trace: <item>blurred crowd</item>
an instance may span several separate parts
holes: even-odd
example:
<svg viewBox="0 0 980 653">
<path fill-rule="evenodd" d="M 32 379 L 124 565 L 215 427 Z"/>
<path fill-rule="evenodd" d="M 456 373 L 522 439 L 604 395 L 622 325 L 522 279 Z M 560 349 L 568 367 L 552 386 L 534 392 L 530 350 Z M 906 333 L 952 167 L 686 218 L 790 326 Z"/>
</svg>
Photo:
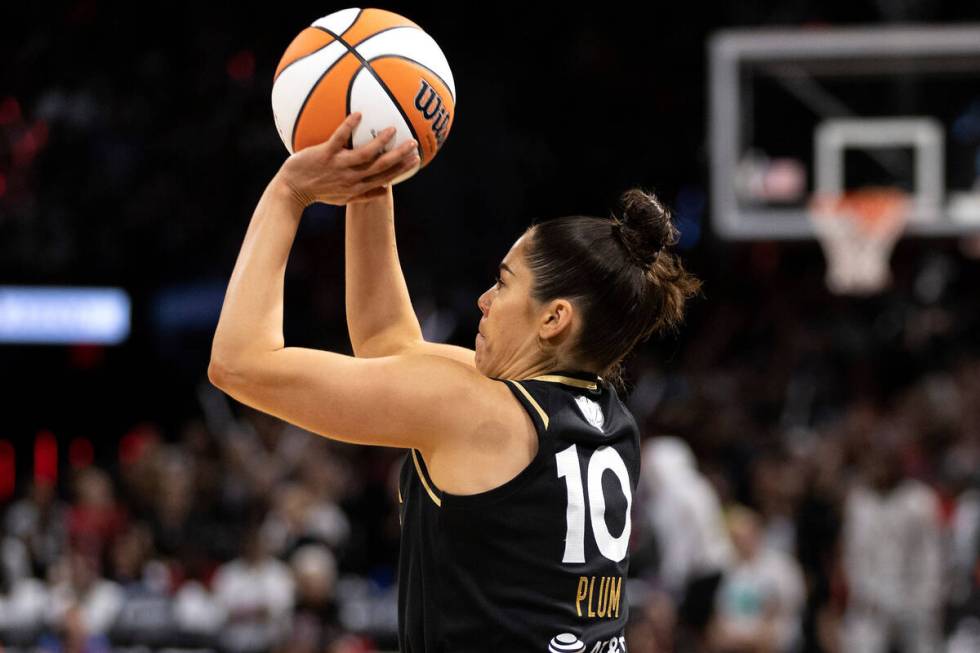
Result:
<svg viewBox="0 0 980 653">
<path fill-rule="evenodd" d="M 394 648 L 395 604 L 392 563 L 398 542 L 398 521 L 391 500 L 395 451 L 370 450 L 354 463 L 351 450 L 253 411 L 243 411 L 218 438 L 200 421 L 188 422 L 176 437 L 168 439 L 152 424 L 139 425 L 122 439 L 113 473 L 94 465 L 79 465 L 70 473 L 64 499 L 51 479 L 36 476 L 25 495 L 4 506 L 0 574 L 0 642 L 31 651 L 106 651 L 129 647 L 178 647 L 242 652 L 274 651 L 345 652 L 374 651 L 378 645 Z"/>
<path fill-rule="evenodd" d="M 980 365 L 972 337 L 977 308 L 960 294 L 957 274 L 948 276 L 939 295 L 924 298 L 902 288 L 873 299 L 833 299 L 820 289 L 818 274 L 787 282 L 799 292 L 772 306 L 753 302 L 755 311 L 737 310 L 733 289 L 695 309 L 683 339 L 644 346 L 629 364 L 627 393 L 644 438 L 641 481 L 634 507 L 627 646 L 633 652 L 702 651 L 707 653 L 800 652 L 963 653 L 980 650 Z M 216 650 L 234 653 L 305 651 L 324 653 L 396 650 L 395 564 L 398 542 L 396 478 L 403 451 L 337 444 L 232 402 L 205 385 L 200 414 L 172 432 L 152 423 L 138 424 L 119 439 L 116 460 L 77 464 L 59 484 L 38 474 L 3 509 L 0 585 L 0 637 L 9 651 Z M 960 274 L 976 265 L 963 259 Z"/>
<path fill-rule="evenodd" d="M 980 361 L 977 351 L 977 309 L 970 286 L 978 265 L 953 248 L 910 247 L 895 257 L 896 287 L 874 298 L 836 298 L 820 291 L 820 278 L 813 272 L 773 279 L 772 294 L 748 297 L 735 285 L 715 289 L 715 302 L 697 322 L 675 361 L 659 363 L 646 354 L 630 404 L 650 437 L 645 448 L 640 509 L 645 527 L 634 548 L 635 593 L 641 614 L 635 617 L 631 651 L 718 651 L 963 652 L 980 650 Z M 788 260 L 799 254 L 790 247 L 775 256 Z M 739 270 L 751 278 L 752 263 Z"/>
</svg>

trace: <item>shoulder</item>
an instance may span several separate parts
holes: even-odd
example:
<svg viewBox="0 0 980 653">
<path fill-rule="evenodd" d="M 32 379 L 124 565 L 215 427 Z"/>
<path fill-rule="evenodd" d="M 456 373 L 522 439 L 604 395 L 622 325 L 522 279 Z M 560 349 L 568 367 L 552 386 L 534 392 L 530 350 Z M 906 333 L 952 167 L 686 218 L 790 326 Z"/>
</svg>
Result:
<svg viewBox="0 0 980 653">
<path fill-rule="evenodd" d="M 528 404 L 525 408 L 517 397 L 524 382 L 484 377 L 486 383 L 479 382 L 480 398 L 471 398 L 465 410 L 465 422 L 453 433 L 433 441 L 428 449 L 419 448 L 433 481 L 442 491 L 462 495 L 482 492 L 495 488 L 515 476 L 533 460 L 538 452 L 539 426 L 532 417 L 534 409 Z"/>
<path fill-rule="evenodd" d="M 507 379 L 497 379 L 478 375 L 482 378 L 472 383 L 473 394 L 470 398 L 467 415 L 470 428 L 469 435 L 476 439 L 473 443 L 481 448 L 486 448 L 489 440 L 495 435 L 511 443 L 516 427 L 521 431 L 520 439 L 524 440 L 527 433 L 534 437 L 536 429 L 533 420 L 529 417 L 530 408 L 523 407 L 519 397 L 529 398 L 532 405 L 535 400 L 528 390 L 526 382 Z M 528 429 L 520 428 L 527 425 Z"/>
<path fill-rule="evenodd" d="M 443 426 L 443 431 L 419 442 L 415 447 L 423 453 L 428 453 L 437 448 L 454 448 L 485 445 L 486 435 L 503 431 L 522 419 L 520 406 L 514 399 L 508 381 L 488 377 L 475 368 L 457 360 L 430 353 L 412 353 L 397 357 L 397 371 L 391 370 L 400 380 L 388 389 L 394 393 L 405 393 L 398 403 L 402 405 L 416 401 L 422 402 L 422 408 L 432 416 L 431 423 Z"/>
</svg>

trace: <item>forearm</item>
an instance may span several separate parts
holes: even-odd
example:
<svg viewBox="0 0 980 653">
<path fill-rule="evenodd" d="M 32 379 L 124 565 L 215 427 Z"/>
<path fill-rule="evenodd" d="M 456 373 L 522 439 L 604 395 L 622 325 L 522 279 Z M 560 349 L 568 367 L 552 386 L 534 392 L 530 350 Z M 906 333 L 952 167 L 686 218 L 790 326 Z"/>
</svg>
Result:
<svg viewBox="0 0 980 653">
<path fill-rule="evenodd" d="M 389 185 L 387 196 L 370 201 L 349 204 L 346 209 L 345 262 L 346 284 L 346 312 L 350 338 L 355 355 L 370 357 L 396 353 L 402 346 L 423 340 L 421 329 L 413 308 L 399 261 L 395 237 L 393 192 Z"/>
<path fill-rule="evenodd" d="M 284 347 L 284 339 L 282 330 L 284 278 L 286 265 L 302 214 L 303 204 L 280 179 L 280 172 L 270 181 L 257 205 L 250 222 L 233 271 L 231 275 L 212 345 L 212 366 L 235 367 L 247 363 L 249 357 L 275 351 Z"/>
</svg>

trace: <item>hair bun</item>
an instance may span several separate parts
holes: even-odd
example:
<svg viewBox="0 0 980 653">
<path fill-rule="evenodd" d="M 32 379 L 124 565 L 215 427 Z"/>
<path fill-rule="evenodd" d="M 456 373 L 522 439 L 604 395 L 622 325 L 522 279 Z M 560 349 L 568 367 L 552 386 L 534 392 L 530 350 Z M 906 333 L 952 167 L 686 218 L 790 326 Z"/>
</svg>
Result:
<svg viewBox="0 0 980 653">
<path fill-rule="evenodd" d="M 620 199 L 621 215 L 614 225 L 623 244 L 631 258 L 641 267 L 650 267 L 655 263 L 659 254 L 665 247 L 676 243 L 679 233 L 672 223 L 670 212 L 655 195 L 636 188 L 624 192 Z"/>
</svg>

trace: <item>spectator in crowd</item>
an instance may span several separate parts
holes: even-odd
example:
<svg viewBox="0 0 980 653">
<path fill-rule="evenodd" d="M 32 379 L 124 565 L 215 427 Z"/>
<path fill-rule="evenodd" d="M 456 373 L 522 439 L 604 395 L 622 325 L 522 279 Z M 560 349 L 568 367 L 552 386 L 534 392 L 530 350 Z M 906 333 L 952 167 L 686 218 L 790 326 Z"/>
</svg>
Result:
<svg viewBox="0 0 980 653">
<path fill-rule="evenodd" d="M 950 530 L 949 547 L 948 581 L 950 609 L 949 616 L 950 633 L 947 653 L 966 653 L 980 650 L 980 490 L 978 486 L 979 463 L 975 443 L 970 444 L 950 452 L 946 461 L 955 494 Z"/>
<path fill-rule="evenodd" d="M 215 575 L 213 587 L 215 601 L 226 617 L 219 638 L 220 645 L 225 649 L 242 653 L 256 653 L 270 651 L 280 645 L 287 633 L 295 600 L 295 584 L 288 566 L 270 555 L 264 545 L 258 523 L 254 522 L 248 528 L 244 537 L 243 556 L 221 566 Z"/>
<path fill-rule="evenodd" d="M 161 480 L 158 466 L 163 436 L 159 426 L 151 422 L 145 421 L 132 427 L 121 437 L 118 448 L 119 469 L 118 474 L 122 496 L 124 496 L 129 514 L 137 519 L 148 519 L 158 498 Z"/>
<path fill-rule="evenodd" d="M 343 544 L 349 535 L 350 527 L 347 518 L 337 505 L 325 500 L 318 501 L 316 496 L 304 485 L 299 483 L 289 483 L 279 487 L 276 493 L 273 507 L 263 525 L 262 533 L 270 550 L 280 557 L 286 558 L 298 547 L 310 542 L 320 542 L 328 545 L 335 550 Z"/>
<path fill-rule="evenodd" d="M 164 594 L 170 591 L 167 568 L 159 561 L 154 559 L 152 534 L 145 524 L 136 522 L 130 524 L 124 532 L 114 540 L 110 550 L 110 563 L 111 577 L 127 595 L 151 594 Z"/>
<path fill-rule="evenodd" d="M 169 574 L 165 564 L 155 559 L 151 531 L 144 523 L 131 523 L 123 533 L 115 539 L 110 552 L 112 578 L 120 586 L 124 599 L 123 604 L 110 632 L 113 643 L 121 643 L 135 645 L 165 645 L 174 641 L 173 632 L 176 628 L 170 595 Z"/>
<path fill-rule="evenodd" d="M 15 580 L 27 577 L 31 574 L 31 567 L 28 549 L 18 537 L 8 536 L 0 531 L 0 564 L 8 579 Z"/>
<path fill-rule="evenodd" d="M 53 631 L 61 636 L 67 650 L 88 640 L 99 641 L 108 633 L 118 614 L 124 599 L 123 592 L 117 584 L 103 577 L 99 558 L 92 550 L 85 548 L 70 550 L 54 571 L 47 620 Z"/>
<path fill-rule="evenodd" d="M 695 651 L 698 642 L 678 640 L 676 636 L 676 626 L 677 618 L 674 600 L 663 591 L 654 589 L 643 600 L 639 609 L 634 609 L 627 624 L 626 637 L 629 653 L 667 653 L 678 650 Z"/>
<path fill-rule="evenodd" d="M 177 558 L 191 548 L 202 548 L 202 541 L 208 534 L 195 486 L 194 461 L 179 447 L 168 446 L 159 448 L 151 471 L 155 479 L 155 490 L 152 502 L 152 523 L 154 527 L 154 540 L 162 555 L 173 558 Z"/>
<path fill-rule="evenodd" d="M 43 626 L 47 604 L 47 594 L 44 584 L 38 580 L 27 575 L 14 574 L 8 565 L 0 565 L 0 642 L 25 645 L 33 643 Z"/>
<path fill-rule="evenodd" d="M 5 524 L 8 535 L 19 538 L 27 547 L 33 576 L 45 579 L 47 571 L 63 554 L 67 543 L 68 507 L 58 499 L 56 487 L 52 480 L 44 479 L 36 479 L 30 488 L 26 497 L 17 501 L 11 505 L 6 514 Z"/>
<path fill-rule="evenodd" d="M 949 451 L 944 462 L 951 492 L 955 498 L 951 517 L 948 561 L 950 600 L 955 606 L 967 601 L 974 586 L 976 571 L 980 562 L 980 492 L 980 450 L 975 446 L 965 446 Z"/>
<path fill-rule="evenodd" d="M 323 653 L 346 634 L 340 626 L 335 593 L 337 571 L 334 557 L 327 547 L 317 544 L 306 544 L 297 549 L 289 559 L 296 583 L 296 608 L 291 621 L 287 638 L 279 650 L 283 653 Z"/>
<path fill-rule="evenodd" d="M 655 536 L 660 556 L 658 578 L 680 607 L 682 621 L 697 632 L 709 622 L 717 584 L 732 559 L 731 545 L 717 496 L 711 484 L 698 472 L 693 454 L 687 444 L 675 437 L 658 437 L 647 440 L 643 447 L 642 495 L 645 500 L 645 518 Z"/>
<path fill-rule="evenodd" d="M 256 410 L 247 408 L 243 411 L 245 418 L 239 421 L 240 432 L 226 442 L 230 454 L 229 462 L 247 484 L 251 498 L 266 500 L 273 494 L 278 483 L 292 475 L 302 463 L 311 440 L 311 434 L 303 429 Z"/>
<path fill-rule="evenodd" d="M 943 572 L 938 497 L 930 487 L 903 474 L 902 466 L 903 440 L 891 424 L 870 433 L 877 454 L 861 456 L 862 476 L 847 495 L 844 513 L 843 558 L 849 589 L 849 599 L 843 627 L 843 650 L 872 653 L 885 653 L 895 646 L 903 653 L 931 653 L 939 650 L 941 595 Z"/>
<path fill-rule="evenodd" d="M 717 594 L 717 615 L 712 627 L 713 650 L 723 653 L 785 653 L 798 650 L 801 643 L 801 617 L 805 595 L 802 573 L 797 562 L 790 556 L 776 547 L 765 543 L 762 524 L 758 515 L 745 507 L 734 507 L 729 510 L 728 523 L 737 558 L 724 575 Z"/>
<path fill-rule="evenodd" d="M 838 433 L 832 430 L 822 433 L 814 433 L 805 453 L 806 464 L 803 473 L 805 481 L 804 492 L 795 513 L 797 538 L 796 554 L 805 575 L 808 597 L 803 619 L 804 636 L 811 646 L 808 651 L 835 651 L 839 640 L 839 626 L 842 599 L 840 589 L 839 539 L 842 522 L 842 506 L 846 488 L 844 482 L 844 454 Z"/>
<path fill-rule="evenodd" d="M 103 555 L 107 547 L 125 526 L 127 517 L 124 508 L 116 503 L 111 479 L 105 472 L 94 467 L 89 467 L 78 472 L 75 482 L 76 501 L 70 508 L 68 518 L 68 533 L 71 544 L 76 549 L 90 553 L 95 556 Z"/>
<path fill-rule="evenodd" d="M 763 525 L 763 535 L 768 548 L 777 548 L 791 556 L 797 549 L 796 538 L 795 512 L 800 501 L 804 488 L 805 475 L 800 459 L 775 448 L 766 448 L 754 460 L 751 467 L 752 496 L 755 500 Z"/>
</svg>

